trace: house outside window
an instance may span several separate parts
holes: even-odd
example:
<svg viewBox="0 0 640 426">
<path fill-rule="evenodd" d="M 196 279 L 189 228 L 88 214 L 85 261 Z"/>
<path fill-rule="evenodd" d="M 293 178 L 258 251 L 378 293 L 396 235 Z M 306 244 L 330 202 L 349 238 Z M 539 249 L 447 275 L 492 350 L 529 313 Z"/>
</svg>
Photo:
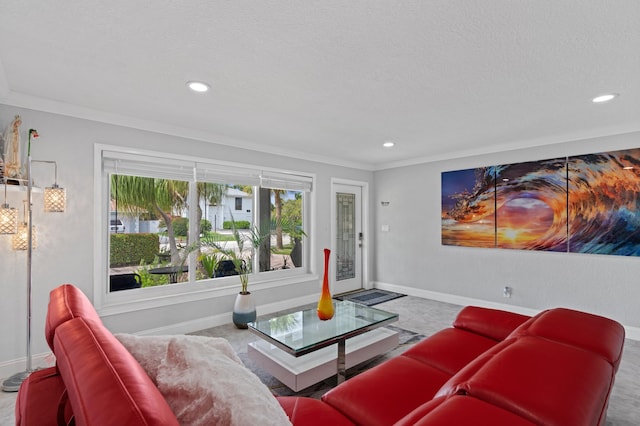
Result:
<svg viewBox="0 0 640 426">
<path fill-rule="evenodd" d="M 303 175 L 266 170 L 243 165 L 231 167 L 213 162 L 181 160 L 154 155 L 104 150 L 101 154 L 102 167 L 105 249 L 105 285 L 107 293 L 119 293 L 125 290 L 166 287 L 202 282 L 213 288 L 230 284 L 237 285 L 237 272 L 230 264 L 233 257 L 242 256 L 256 282 L 261 274 L 306 272 L 303 251 L 305 242 L 305 200 L 311 189 L 312 177 Z M 263 236 L 261 244 L 254 247 L 250 242 L 255 233 Z M 110 230 L 113 219 L 123 223 L 117 233 Z M 122 277 L 131 278 L 127 285 L 112 286 Z M 240 252 L 234 235 L 242 237 L 244 250 Z"/>
</svg>

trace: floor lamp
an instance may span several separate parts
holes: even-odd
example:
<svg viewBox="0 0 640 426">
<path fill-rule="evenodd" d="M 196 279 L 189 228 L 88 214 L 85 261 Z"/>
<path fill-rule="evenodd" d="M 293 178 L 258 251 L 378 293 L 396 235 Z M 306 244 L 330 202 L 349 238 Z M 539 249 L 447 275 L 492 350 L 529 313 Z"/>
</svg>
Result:
<svg viewBox="0 0 640 426">
<path fill-rule="evenodd" d="M 17 373 L 5 380 L 2 384 L 2 390 L 6 392 L 16 392 L 24 380 L 33 372 L 31 348 L 31 316 L 32 270 L 32 253 L 35 246 L 35 235 L 33 225 L 33 193 L 32 162 L 55 164 L 55 183 L 50 187 L 44 189 L 44 198 L 45 212 L 61 212 L 65 211 L 66 197 L 66 191 L 57 185 L 57 164 L 53 161 L 32 160 L 30 152 L 31 139 L 39 137 L 36 129 L 30 129 L 27 159 L 27 196 L 26 205 L 27 217 L 22 227 L 14 235 L 12 243 L 14 250 L 27 250 L 27 274 L 26 285 L 27 289 L 26 358 L 26 367 L 25 371 Z M 5 178 L 5 192 L 7 182 Z M 22 178 L 17 180 L 23 182 Z"/>
</svg>

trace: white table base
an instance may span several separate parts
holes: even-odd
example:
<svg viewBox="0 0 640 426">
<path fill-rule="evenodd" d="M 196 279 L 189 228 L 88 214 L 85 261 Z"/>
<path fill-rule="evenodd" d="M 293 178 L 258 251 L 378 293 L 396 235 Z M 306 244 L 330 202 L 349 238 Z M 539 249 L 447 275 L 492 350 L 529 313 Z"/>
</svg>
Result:
<svg viewBox="0 0 640 426">
<path fill-rule="evenodd" d="M 332 376 L 339 375 L 338 360 L 338 344 L 326 347 L 302 356 L 296 357 L 263 340 L 259 340 L 248 344 L 248 355 L 251 359 L 292 390 L 299 391 Z M 399 334 L 386 328 L 378 328 L 346 340 L 345 368 L 348 369 L 394 348 L 399 344 Z"/>
</svg>

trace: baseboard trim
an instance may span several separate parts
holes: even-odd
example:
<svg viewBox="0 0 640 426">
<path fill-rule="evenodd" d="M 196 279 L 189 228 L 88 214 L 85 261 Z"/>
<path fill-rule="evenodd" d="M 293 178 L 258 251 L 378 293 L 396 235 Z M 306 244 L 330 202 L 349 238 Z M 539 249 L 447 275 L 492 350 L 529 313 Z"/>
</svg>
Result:
<svg viewBox="0 0 640 426">
<path fill-rule="evenodd" d="M 26 357 L 21 357 L 21 358 L 0 362 L 0 376 L 3 381 L 13 375 L 26 369 Z M 52 366 L 55 364 L 55 359 L 52 353 L 48 352 L 32 355 L 32 369 L 35 370 Z"/>
<path fill-rule="evenodd" d="M 535 315 L 541 311 L 533 309 L 509 304 L 505 304 L 455 295 L 393 284 L 381 282 L 373 282 L 373 287 L 379 289 L 401 293 L 412 296 L 463 306 L 471 305 L 489 308 L 504 310 L 530 316 Z M 640 341 L 640 327 L 627 326 L 623 324 L 625 330 L 626 338 L 631 340 Z"/>
</svg>

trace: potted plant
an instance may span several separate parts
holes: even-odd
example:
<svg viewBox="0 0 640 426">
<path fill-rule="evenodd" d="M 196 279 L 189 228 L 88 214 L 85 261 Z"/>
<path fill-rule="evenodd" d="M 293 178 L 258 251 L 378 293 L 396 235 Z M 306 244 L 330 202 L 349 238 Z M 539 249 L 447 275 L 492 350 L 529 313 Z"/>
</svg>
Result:
<svg viewBox="0 0 640 426">
<path fill-rule="evenodd" d="M 236 247 L 230 248 L 226 246 L 218 241 L 210 239 L 201 239 L 199 246 L 208 246 L 212 247 L 216 250 L 225 258 L 232 262 L 236 273 L 239 277 L 241 285 L 241 289 L 236 298 L 233 311 L 233 321 L 237 328 L 247 328 L 247 323 L 255 321 L 257 315 L 254 302 L 248 289 L 249 275 L 252 271 L 253 257 L 256 249 L 265 243 L 266 239 L 270 236 L 270 232 L 268 228 L 263 231 L 254 226 L 243 232 L 238 227 L 232 215 L 231 220 L 232 234 Z M 201 255 L 200 259 L 211 264 L 214 260 L 210 257 L 204 258 Z M 222 259 L 218 258 L 215 259 L 216 264 Z M 203 262 L 203 268 L 207 268 Z M 244 249 L 248 245 L 248 249 Z"/>
<path fill-rule="evenodd" d="M 226 253 L 232 262 L 241 282 L 241 290 L 237 296 L 234 304 L 233 315 L 233 319 L 234 325 L 239 328 L 246 329 L 248 323 L 255 321 L 257 316 L 254 302 L 248 289 L 249 274 L 251 273 L 255 250 L 259 248 L 270 235 L 270 231 L 263 232 L 254 226 L 249 228 L 247 232 L 243 235 L 237 227 L 235 221 L 232 216 L 232 234 L 237 245 L 237 250 L 227 250 Z M 250 246 L 248 255 L 245 254 L 245 243 L 249 243 Z"/>
</svg>

